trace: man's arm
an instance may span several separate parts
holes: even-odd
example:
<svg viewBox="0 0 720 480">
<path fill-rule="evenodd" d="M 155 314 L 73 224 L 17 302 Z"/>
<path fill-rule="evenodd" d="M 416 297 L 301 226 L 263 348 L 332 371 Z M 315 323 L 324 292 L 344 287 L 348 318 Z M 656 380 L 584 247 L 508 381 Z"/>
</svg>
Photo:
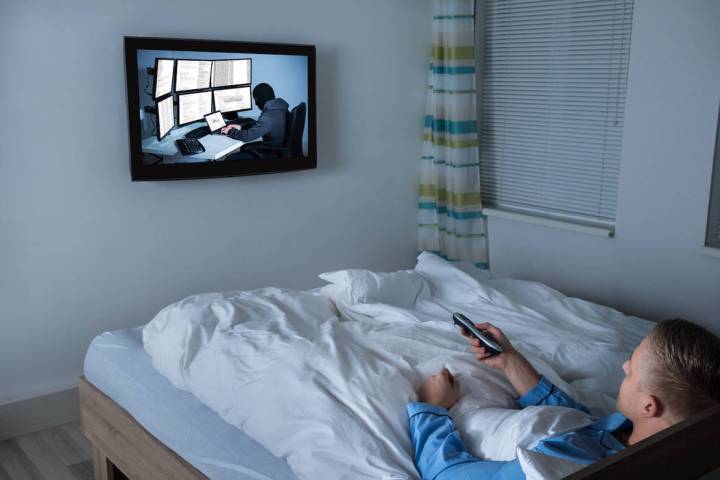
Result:
<svg viewBox="0 0 720 480">
<path fill-rule="evenodd" d="M 489 332 L 503 349 L 503 353 L 491 356 L 478 340 L 468 337 L 472 352 L 481 363 L 490 367 L 502 370 L 519 395 L 517 402 L 522 409 L 527 406 L 538 405 L 561 406 L 580 410 L 587 413 L 591 413 L 588 408 L 572 399 L 569 395 L 554 385 L 544 377 L 542 377 L 523 355 L 515 349 L 501 330 L 488 323 L 476 324 L 479 329 Z"/>
<path fill-rule="evenodd" d="M 272 128 L 272 121 L 269 115 L 262 115 L 262 113 L 254 125 L 248 129 L 232 129 L 228 131 L 228 136 L 236 140 L 247 142 L 263 136 L 269 133 Z"/>
<path fill-rule="evenodd" d="M 506 356 L 502 365 L 502 370 L 519 395 L 524 395 L 536 386 L 540 380 L 541 376 L 525 357 L 514 349 L 511 351 L 505 351 L 501 354 Z"/>
<path fill-rule="evenodd" d="M 425 403 L 410 403 L 407 407 L 411 437 L 415 453 L 415 465 L 423 479 L 442 480 L 474 478 L 492 480 L 516 480 L 526 478 L 518 461 L 488 461 L 477 458 L 467 451 L 445 408 Z"/>
<path fill-rule="evenodd" d="M 560 406 L 579 410 L 589 414 L 591 413 L 587 407 L 577 402 L 565 392 L 557 387 L 543 376 L 541 376 L 539 382 L 525 394 L 520 396 L 516 401 L 518 405 L 522 408 L 529 406 Z"/>
<path fill-rule="evenodd" d="M 503 462 L 485 461 L 475 457 L 467 451 L 448 414 L 448 408 L 455 404 L 459 397 L 459 384 L 448 370 L 444 369 L 427 379 L 418 392 L 419 402 L 407 405 L 411 438 L 415 453 L 415 464 L 423 479 L 443 480 L 475 478 L 493 480 L 513 480 L 526 478 L 518 462 Z"/>
</svg>

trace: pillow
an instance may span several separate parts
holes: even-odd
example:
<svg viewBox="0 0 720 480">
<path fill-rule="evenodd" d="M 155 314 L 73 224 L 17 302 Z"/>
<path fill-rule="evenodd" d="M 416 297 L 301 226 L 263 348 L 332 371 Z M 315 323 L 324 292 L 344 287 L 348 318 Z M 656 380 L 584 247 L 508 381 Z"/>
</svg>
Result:
<svg viewBox="0 0 720 480">
<path fill-rule="evenodd" d="M 425 278 L 431 287 L 432 295 L 444 300 L 456 303 L 468 303 L 491 296 L 493 292 L 482 283 L 493 277 L 489 271 L 481 270 L 472 265 L 465 263 L 452 263 L 434 254 L 428 252 L 424 252 L 419 255 L 415 270 Z"/>
<path fill-rule="evenodd" d="M 571 474 L 576 472 L 585 467 L 585 465 L 568 460 L 546 455 L 536 452 L 518 448 L 517 451 L 517 457 L 527 480 L 560 480 Z"/>
<path fill-rule="evenodd" d="M 461 404 L 454 416 L 454 420 L 468 449 L 473 455 L 490 460 L 511 460 L 515 458 L 517 448 L 534 448 L 540 440 L 567 432 L 581 429 L 589 425 L 594 421 L 594 417 L 579 410 L 556 406 L 531 406 L 520 410 L 500 408 L 473 408 L 463 409 Z"/>
<path fill-rule="evenodd" d="M 350 305 L 373 303 L 382 303 L 402 307 L 410 307 L 421 297 L 429 295 L 429 290 L 422 276 L 413 271 L 400 271 L 388 273 L 376 272 L 365 270 L 344 270 L 322 273 L 318 277 L 332 284 L 323 288 L 323 292 L 335 302 Z"/>
</svg>

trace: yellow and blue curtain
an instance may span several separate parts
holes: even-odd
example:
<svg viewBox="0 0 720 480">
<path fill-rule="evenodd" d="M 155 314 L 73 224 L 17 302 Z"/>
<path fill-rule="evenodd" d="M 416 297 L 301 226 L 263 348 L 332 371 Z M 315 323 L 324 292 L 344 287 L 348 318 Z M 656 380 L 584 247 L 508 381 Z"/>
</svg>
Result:
<svg viewBox="0 0 720 480">
<path fill-rule="evenodd" d="M 433 41 L 422 148 L 419 195 L 419 251 L 431 251 L 449 260 L 471 262 L 482 268 L 488 268 L 487 240 L 481 202 L 476 101 L 475 41 L 474 37 L 475 9 L 474 0 L 433 0 Z"/>
</svg>

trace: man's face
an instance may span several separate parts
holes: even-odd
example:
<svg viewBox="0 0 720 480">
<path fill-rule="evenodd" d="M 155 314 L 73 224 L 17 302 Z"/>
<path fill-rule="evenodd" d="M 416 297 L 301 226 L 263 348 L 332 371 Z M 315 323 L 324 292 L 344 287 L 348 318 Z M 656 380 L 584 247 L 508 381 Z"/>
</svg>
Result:
<svg viewBox="0 0 720 480">
<path fill-rule="evenodd" d="M 631 355 L 625 362 L 622 367 L 625 374 L 616 403 L 618 410 L 624 415 L 632 421 L 640 415 L 642 409 L 648 393 L 643 391 L 642 380 L 646 380 L 647 373 L 647 365 L 649 358 L 649 344 L 647 336 L 636 348 Z"/>
</svg>

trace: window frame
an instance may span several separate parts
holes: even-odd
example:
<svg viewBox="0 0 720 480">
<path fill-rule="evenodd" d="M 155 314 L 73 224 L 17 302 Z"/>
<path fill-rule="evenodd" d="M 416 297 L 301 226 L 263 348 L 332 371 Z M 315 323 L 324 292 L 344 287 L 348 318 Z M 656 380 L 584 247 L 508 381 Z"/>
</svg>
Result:
<svg viewBox="0 0 720 480">
<path fill-rule="evenodd" d="M 707 248 L 720 252 L 720 105 L 718 111 L 718 119 L 716 128 L 715 145 L 710 190 L 708 210 L 704 246 Z"/>
</svg>

